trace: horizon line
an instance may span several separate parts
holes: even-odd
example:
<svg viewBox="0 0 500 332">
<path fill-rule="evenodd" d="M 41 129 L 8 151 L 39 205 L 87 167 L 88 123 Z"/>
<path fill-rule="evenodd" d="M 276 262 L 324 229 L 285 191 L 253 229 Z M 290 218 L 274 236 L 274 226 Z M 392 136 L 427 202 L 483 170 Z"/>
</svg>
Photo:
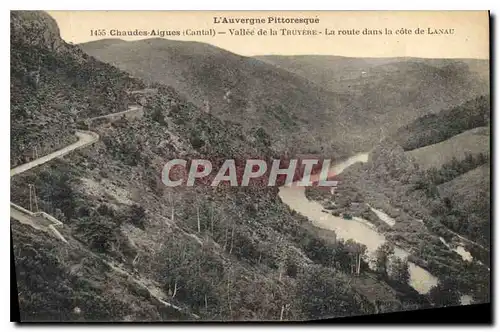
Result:
<svg viewBox="0 0 500 332">
<path fill-rule="evenodd" d="M 253 58 L 271 56 L 300 57 L 334 57 L 354 59 L 417 59 L 440 60 L 473 60 L 490 61 L 490 57 L 485 58 L 463 57 L 433 57 L 411 56 L 406 55 L 396 56 L 350 56 L 335 54 L 315 54 L 311 53 L 305 54 L 299 54 L 267 53 L 263 54 L 261 53 L 250 55 L 244 55 L 204 41 L 173 39 L 158 37 L 130 39 L 130 40 L 119 38 L 105 38 L 97 39 L 75 43 L 66 40 L 61 36 L 60 36 L 67 44 L 78 45 L 107 40 L 118 40 L 122 42 L 133 42 L 149 40 L 163 40 L 171 42 L 192 43 L 204 44 L 239 56 Z"/>
</svg>

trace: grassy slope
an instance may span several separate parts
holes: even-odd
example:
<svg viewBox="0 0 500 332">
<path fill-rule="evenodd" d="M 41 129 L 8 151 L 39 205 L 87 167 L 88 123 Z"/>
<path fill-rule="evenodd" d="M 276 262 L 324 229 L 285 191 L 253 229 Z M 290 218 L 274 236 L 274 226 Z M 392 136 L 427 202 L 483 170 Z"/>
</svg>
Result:
<svg viewBox="0 0 500 332">
<path fill-rule="evenodd" d="M 474 155 L 481 153 L 489 156 L 490 144 L 489 127 L 480 127 L 469 130 L 452 137 L 444 141 L 406 152 L 409 155 L 414 158 L 418 165 L 425 170 L 435 166 L 439 170 L 443 164 L 451 162 L 452 158 L 454 157 L 459 161 L 464 159 L 468 153 Z"/>
</svg>

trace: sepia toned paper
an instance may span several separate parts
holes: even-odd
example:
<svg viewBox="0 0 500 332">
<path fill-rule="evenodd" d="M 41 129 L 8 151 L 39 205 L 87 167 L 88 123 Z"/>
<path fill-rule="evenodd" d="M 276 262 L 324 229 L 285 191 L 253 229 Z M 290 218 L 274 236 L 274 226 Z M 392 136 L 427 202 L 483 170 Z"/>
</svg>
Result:
<svg viewBox="0 0 500 332">
<path fill-rule="evenodd" d="M 485 314 L 490 304 L 490 151 L 489 12 L 483 11 L 11 11 L 11 222 L 20 321 L 82 322 L 259 321 L 302 321 L 356 317 L 363 319 L 375 314 L 414 312 L 418 322 L 426 322 L 418 310 L 479 304 Z M 492 317 L 472 315 L 479 323 Z"/>
<path fill-rule="evenodd" d="M 100 36 L 91 36 L 90 30 L 103 29 L 108 32 L 107 38 L 117 37 L 126 40 L 134 40 L 144 38 L 135 36 L 113 36 L 111 31 L 156 30 L 182 31 L 190 29 L 193 34 L 212 29 L 225 34 L 215 36 L 169 36 L 169 39 L 205 42 L 242 55 L 249 56 L 269 54 L 290 55 L 306 54 L 337 55 L 355 57 L 397 57 L 406 56 L 432 58 L 474 58 L 487 59 L 489 54 L 489 28 L 487 11 L 400 11 L 330 12 L 326 11 L 286 12 L 261 11 L 235 12 L 230 11 L 216 12 L 208 12 L 116 11 L 54 11 L 50 13 L 57 21 L 61 29 L 61 35 L 67 42 L 80 43 L 100 39 Z M 302 24 L 282 24 L 269 22 L 269 18 L 297 18 L 318 19 L 320 23 Z M 224 19 L 260 19 L 266 22 L 252 24 L 224 23 Z M 228 29 L 247 29 L 254 30 L 255 35 L 233 37 Z M 314 36 L 286 35 L 294 30 L 315 30 L 319 33 Z M 277 36 L 257 35 L 259 28 L 268 31 L 272 29 L 277 30 Z M 346 34 L 333 36 L 325 34 L 325 30 L 332 31 L 343 30 Z M 454 30 L 449 34 L 439 34 L 439 29 Z M 368 33 L 382 30 L 382 34 L 362 34 L 366 28 Z M 385 28 L 393 31 L 392 35 L 385 35 Z M 352 30 L 359 30 L 361 35 L 352 35 Z M 414 33 L 417 28 L 424 30 L 422 34 Z M 407 30 L 413 34 L 395 34 Z M 287 32 L 279 31 L 286 28 Z"/>
</svg>

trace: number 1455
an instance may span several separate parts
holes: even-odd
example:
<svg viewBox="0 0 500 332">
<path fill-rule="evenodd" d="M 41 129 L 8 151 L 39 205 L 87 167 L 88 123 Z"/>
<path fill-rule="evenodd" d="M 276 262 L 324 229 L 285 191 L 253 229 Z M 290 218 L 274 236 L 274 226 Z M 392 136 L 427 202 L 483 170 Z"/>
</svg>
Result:
<svg viewBox="0 0 500 332">
<path fill-rule="evenodd" d="M 96 29 L 94 30 L 90 30 L 90 35 L 93 36 L 106 36 L 106 30 L 104 29 Z"/>
</svg>

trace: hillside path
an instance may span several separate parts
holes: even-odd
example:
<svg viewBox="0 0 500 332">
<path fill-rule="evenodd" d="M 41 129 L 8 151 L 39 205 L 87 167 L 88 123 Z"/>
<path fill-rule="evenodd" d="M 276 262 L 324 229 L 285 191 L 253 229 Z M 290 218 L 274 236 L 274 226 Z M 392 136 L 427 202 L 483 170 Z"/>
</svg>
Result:
<svg viewBox="0 0 500 332">
<path fill-rule="evenodd" d="M 11 169 L 10 174 L 11 177 L 18 174 L 22 173 L 30 169 L 48 162 L 55 158 L 63 156 L 69 153 L 78 148 L 86 146 L 94 143 L 99 140 L 99 135 L 96 133 L 88 131 L 76 131 L 76 136 L 80 139 L 75 143 L 71 144 L 61 149 L 39 158 L 30 162 L 21 165 Z"/>
<path fill-rule="evenodd" d="M 90 145 L 99 140 L 99 135 L 96 133 L 88 131 L 77 131 L 76 136 L 80 139 L 75 143 L 71 144 L 61 149 L 32 161 L 14 168 L 10 172 L 10 177 L 17 175 L 35 167 L 46 163 L 56 158 L 61 157 L 71 152 L 76 149 Z M 51 216 L 49 214 L 49 219 L 43 217 L 43 214 L 36 214 L 21 207 L 11 202 L 10 209 L 10 217 L 21 223 L 29 225 L 35 229 L 52 232 L 58 238 L 65 242 L 67 242 L 54 226 L 49 220 Z"/>
</svg>

